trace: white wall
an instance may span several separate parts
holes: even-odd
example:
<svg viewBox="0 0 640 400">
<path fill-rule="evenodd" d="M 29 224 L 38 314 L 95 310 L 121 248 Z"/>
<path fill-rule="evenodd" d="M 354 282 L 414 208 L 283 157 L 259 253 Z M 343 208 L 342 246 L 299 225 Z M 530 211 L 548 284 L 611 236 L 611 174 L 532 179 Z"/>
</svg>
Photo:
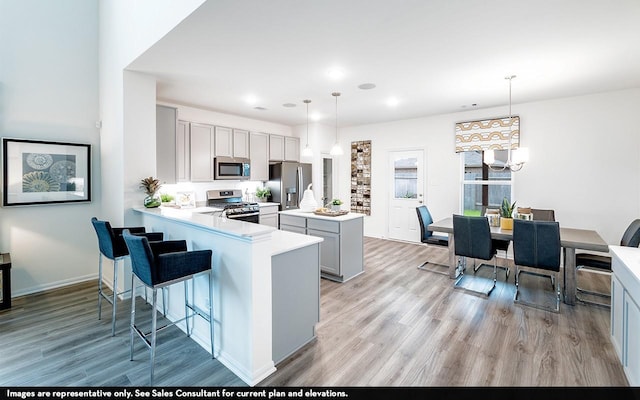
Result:
<svg viewBox="0 0 640 400">
<path fill-rule="evenodd" d="M 103 122 L 101 133 L 103 207 L 101 217 L 110 221 L 116 226 L 125 224 L 125 205 L 132 203 L 133 189 L 128 177 L 125 184 L 125 164 L 131 168 L 126 171 L 127 176 L 144 177 L 147 170 L 146 166 L 134 169 L 138 162 L 125 160 L 124 147 L 125 124 L 124 115 L 124 69 L 134 60 L 204 2 L 204 0 L 184 0 L 180 1 L 162 0 L 111 0 L 99 2 L 99 49 L 100 71 L 99 76 L 100 104 L 99 115 Z M 135 85 L 136 77 L 131 74 L 129 82 Z M 136 131 L 131 131 L 127 134 L 136 135 Z M 155 118 L 152 123 L 155 128 Z"/>
<path fill-rule="evenodd" d="M 634 122 L 634 115 L 640 107 L 640 89 L 627 90 L 540 102 L 513 105 L 513 114 L 521 117 L 522 145 L 530 148 L 530 162 L 515 174 L 513 199 L 521 206 L 556 209 L 556 218 L 564 226 L 597 230 L 608 243 L 617 244 L 628 224 L 640 215 L 640 128 Z M 365 234 L 377 237 L 387 237 L 388 159 L 388 151 L 413 147 L 426 149 L 426 202 L 435 218 L 443 218 L 459 211 L 461 168 L 459 157 L 454 152 L 454 126 L 456 122 L 502 116 L 507 112 L 506 106 L 402 121 L 345 128 L 340 130 L 340 140 L 345 150 L 351 141 L 372 139 L 372 215 L 365 218 Z M 340 197 L 348 200 L 350 169 L 346 152 L 340 170 Z"/>
<path fill-rule="evenodd" d="M 96 0 L 60 0 L 53 2 L 26 0 L 1 0 L 0 5 L 0 109 L 0 136 L 17 138 L 90 144 L 92 148 L 92 199 L 91 203 L 10 207 L 0 208 L 0 252 L 11 252 L 13 297 L 91 278 L 97 276 L 97 241 L 89 219 L 99 213 L 101 207 L 99 134 L 95 124 L 98 119 L 98 5 Z"/>
</svg>

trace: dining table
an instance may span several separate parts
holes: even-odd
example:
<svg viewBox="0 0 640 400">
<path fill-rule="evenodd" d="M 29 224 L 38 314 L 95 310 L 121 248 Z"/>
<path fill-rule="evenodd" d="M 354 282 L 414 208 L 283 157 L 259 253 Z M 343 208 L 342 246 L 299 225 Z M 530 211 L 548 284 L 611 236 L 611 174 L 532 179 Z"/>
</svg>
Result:
<svg viewBox="0 0 640 400">
<path fill-rule="evenodd" d="M 575 305 L 576 301 L 577 284 L 576 265 L 576 250 L 586 250 L 600 252 L 609 252 L 609 246 L 595 230 L 569 228 L 560 226 L 560 235 L 561 245 L 564 250 L 563 295 L 564 303 L 570 305 Z M 449 276 L 453 279 L 457 278 L 457 273 L 453 231 L 453 218 L 449 217 L 432 223 L 427 226 L 427 230 L 434 232 L 448 233 L 449 269 Z M 513 230 L 500 229 L 500 227 L 490 226 L 491 238 L 511 241 L 513 237 Z"/>
</svg>

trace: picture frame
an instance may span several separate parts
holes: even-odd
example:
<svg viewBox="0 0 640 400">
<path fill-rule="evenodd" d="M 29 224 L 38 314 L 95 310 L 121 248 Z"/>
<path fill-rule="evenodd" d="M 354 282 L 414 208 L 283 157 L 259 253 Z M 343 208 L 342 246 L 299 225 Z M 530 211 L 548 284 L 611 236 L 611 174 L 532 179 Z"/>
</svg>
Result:
<svg viewBox="0 0 640 400">
<path fill-rule="evenodd" d="M 2 138 L 3 167 L 3 206 L 16 206 L 87 202 L 91 202 L 91 145 L 85 144 L 46 141 L 38 140 Z"/>
</svg>

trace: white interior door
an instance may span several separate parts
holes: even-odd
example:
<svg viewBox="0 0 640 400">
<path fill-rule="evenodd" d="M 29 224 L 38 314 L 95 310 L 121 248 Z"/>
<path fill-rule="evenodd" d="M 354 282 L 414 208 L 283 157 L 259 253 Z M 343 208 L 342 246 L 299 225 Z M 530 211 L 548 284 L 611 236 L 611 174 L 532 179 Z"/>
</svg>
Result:
<svg viewBox="0 0 640 400">
<path fill-rule="evenodd" d="M 424 150 L 408 150 L 406 151 L 389 151 L 389 164 L 390 168 L 389 191 L 389 238 L 415 242 L 420 242 L 419 224 L 415 208 L 423 203 L 424 185 Z"/>
</svg>

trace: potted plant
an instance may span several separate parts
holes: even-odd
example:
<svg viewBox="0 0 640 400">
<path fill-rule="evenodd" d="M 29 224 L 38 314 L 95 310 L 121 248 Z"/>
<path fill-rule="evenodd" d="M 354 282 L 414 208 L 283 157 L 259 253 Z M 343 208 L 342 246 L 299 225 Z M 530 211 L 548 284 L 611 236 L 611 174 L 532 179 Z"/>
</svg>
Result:
<svg viewBox="0 0 640 400">
<path fill-rule="evenodd" d="M 161 206 L 161 200 L 157 193 L 161 186 L 160 181 L 150 176 L 141 180 L 140 188 L 143 188 L 147 196 L 145 197 L 144 202 L 144 206 L 148 208 L 153 208 Z"/>
<path fill-rule="evenodd" d="M 331 210 L 334 211 L 340 211 L 340 206 L 344 203 L 339 199 L 333 199 L 331 203 Z"/>
<path fill-rule="evenodd" d="M 160 195 L 161 201 L 163 205 L 169 205 L 174 203 L 174 199 L 175 199 L 173 195 L 165 193 L 161 193 Z"/>
<path fill-rule="evenodd" d="M 258 187 L 255 192 L 257 199 L 258 197 L 259 202 L 266 202 L 267 198 L 267 197 L 271 195 L 270 190 L 269 188 L 263 187 Z"/>
<path fill-rule="evenodd" d="M 500 228 L 504 230 L 513 230 L 513 211 L 516 204 L 515 200 L 511 205 L 508 199 L 504 196 L 500 209 Z"/>
</svg>

